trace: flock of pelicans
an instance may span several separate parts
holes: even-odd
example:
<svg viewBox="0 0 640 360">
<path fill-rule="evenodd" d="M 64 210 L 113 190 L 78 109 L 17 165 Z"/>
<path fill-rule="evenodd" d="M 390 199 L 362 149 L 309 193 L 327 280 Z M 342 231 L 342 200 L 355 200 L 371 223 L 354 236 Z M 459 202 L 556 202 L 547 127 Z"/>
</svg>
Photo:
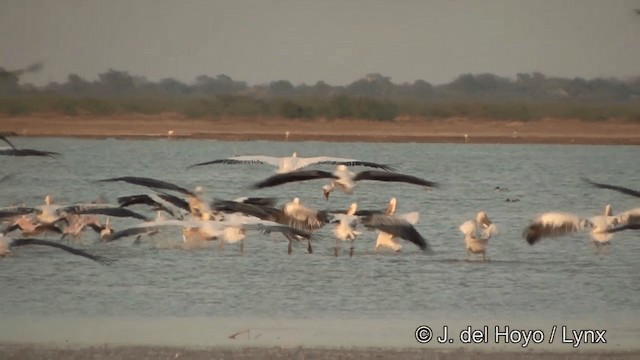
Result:
<svg viewBox="0 0 640 360">
<path fill-rule="evenodd" d="M 332 226 L 336 241 L 333 253 L 338 257 L 342 242 L 348 242 L 350 256 L 354 255 L 354 242 L 363 229 L 377 231 L 376 251 L 386 248 L 398 252 L 402 247 L 399 239 L 410 242 L 426 253 L 433 252 L 428 242 L 413 226 L 419 221 L 419 212 L 396 214 L 397 200 L 392 198 L 385 209 L 362 210 L 354 202 L 345 210 L 318 210 L 305 206 L 298 197 L 279 207 L 273 198 L 241 198 L 233 200 L 203 200 L 200 187 L 192 191 L 169 182 L 145 177 L 126 176 L 99 180 L 100 183 L 121 182 L 145 187 L 153 191 L 119 197 L 116 204 L 108 204 L 103 201 L 65 205 L 55 204 L 51 196 L 47 194 L 42 205 L 31 207 L 25 205 L 0 208 L 0 222 L 5 223 L 0 235 L 0 257 L 8 255 L 12 248 L 30 245 L 50 246 L 105 264 L 112 263 L 111 259 L 91 254 L 58 241 L 31 238 L 39 234 L 57 234 L 61 239 L 78 238 L 85 230 L 93 230 L 104 243 L 135 236 L 137 242 L 144 236 L 151 236 L 170 227 L 182 229 L 183 245 L 188 248 L 206 246 L 212 241 L 217 241 L 218 251 L 222 250 L 225 243 L 238 243 L 242 254 L 246 232 L 279 233 L 288 240 L 288 254 L 293 252 L 293 243 L 306 242 L 308 252 L 313 253 L 312 240 L 317 239 L 315 231 L 325 226 Z M 326 200 L 335 189 L 351 195 L 361 180 L 407 183 L 428 188 L 438 188 L 438 183 L 396 172 L 388 165 L 352 159 L 329 157 L 302 158 L 293 153 L 291 157 L 241 156 L 195 164 L 190 167 L 218 164 L 269 164 L 277 167 L 277 173 L 253 184 L 254 190 L 295 182 L 323 179 L 330 182 L 321 187 Z M 598 245 L 607 244 L 615 232 L 640 228 L 640 208 L 631 209 L 614 216 L 608 204 L 603 215 L 583 219 L 575 214 L 551 212 L 542 214 L 525 229 L 523 236 L 531 246 L 546 237 L 556 237 L 581 231 L 590 232 L 591 239 Z M 458 229 L 463 233 L 467 257 L 479 254 L 485 262 L 489 241 L 497 232 L 497 228 L 485 212 L 479 211 L 475 219 L 464 222 Z M 8 148 L 0 148 L 0 155 L 15 156 L 58 156 L 55 152 L 18 148 L 0 134 L 0 140 L 8 144 Z M 593 186 L 617 191 L 640 198 L 640 192 L 622 187 L 584 180 Z M 116 230 L 112 226 L 112 218 L 133 218 L 141 221 L 136 225 Z M 151 218 L 128 208 L 143 205 L 156 212 L 157 216 Z M 306 169 L 311 166 L 321 164 L 337 166 L 334 172 Z M 361 166 L 376 169 L 353 173 L 348 167 Z M 8 237 L 15 231 L 21 231 L 21 237 Z M 7 179 L 8 175 L 0 178 L 0 184 Z"/>
</svg>

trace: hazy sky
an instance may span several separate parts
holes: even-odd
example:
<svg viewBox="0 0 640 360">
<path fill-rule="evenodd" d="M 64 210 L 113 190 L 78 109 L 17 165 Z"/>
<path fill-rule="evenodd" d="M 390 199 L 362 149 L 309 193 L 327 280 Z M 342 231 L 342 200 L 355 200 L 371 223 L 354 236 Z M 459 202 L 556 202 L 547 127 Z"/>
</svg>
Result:
<svg viewBox="0 0 640 360">
<path fill-rule="evenodd" d="M 639 0 L 279 0 L 0 0 L 0 66 L 10 69 L 20 68 L 37 61 L 44 61 L 45 67 L 41 73 L 24 78 L 38 85 L 52 81 L 64 81 L 69 73 L 75 73 L 89 80 L 95 80 L 98 74 L 112 68 L 144 76 L 155 81 L 169 76 L 189 83 L 197 76 L 223 74 L 255 84 L 284 79 L 296 84 L 322 80 L 332 85 L 344 85 L 375 71 L 390 77 L 394 83 L 409 82 L 421 79 L 437 84 L 448 82 L 462 73 L 492 73 L 513 78 L 519 72 L 539 71 L 545 74 L 570 77 L 628 76 L 640 75 L 640 16 L 633 11 L 640 8 Z"/>
</svg>

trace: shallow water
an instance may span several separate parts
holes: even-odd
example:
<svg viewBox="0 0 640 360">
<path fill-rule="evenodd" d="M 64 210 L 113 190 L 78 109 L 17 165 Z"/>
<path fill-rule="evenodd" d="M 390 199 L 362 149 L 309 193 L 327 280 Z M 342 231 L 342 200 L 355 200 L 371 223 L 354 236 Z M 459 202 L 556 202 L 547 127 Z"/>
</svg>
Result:
<svg viewBox="0 0 640 360">
<path fill-rule="evenodd" d="M 242 257 L 233 244 L 217 255 L 215 249 L 179 250 L 180 230 L 164 232 L 137 246 L 126 240 L 105 245 L 96 242 L 93 234 L 86 234 L 78 246 L 119 260 L 110 268 L 48 248 L 19 248 L 0 262 L 0 314 L 3 318 L 0 340 L 12 338 L 6 330 L 24 325 L 25 316 L 40 319 L 54 315 L 59 318 L 120 318 L 134 316 L 149 319 L 253 318 L 274 321 L 285 319 L 375 321 L 381 329 L 390 318 L 405 319 L 407 334 L 398 335 L 410 338 L 416 326 L 435 318 L 444 323 L 449 319 L 462 327 L 464 322 L 525 322 L 532 318 L 545 325 L 578 319 L 584 323 L 620 328 L 619 339 L 640 334 L 636 321 L 640 312 L 640 244 L 637 231 L 617 234 L 611 245 L 597 251 L 583 235 L 547 240 L 530 247 L 522 238 L 522 230 L 537 213 L 553 210 L 574 212 L 585 217 L 600 214 L 609 202 L 617 212 L 638 206 L 638 199 L 606 190 L 593 189 L 579 181 L 581 176 L 640 189 L 638 146 L 612 146 L 324 143 L 320 142 L 226 142 L 202 140 L 84 140 L 61 138 L 16 138 L 15 145 L 64 153 L 59 159 L 0 157 L 0 177 L 11 173 L 17 175 L 1 184 L 0 204 L 23 203 L 37 206 L 49 192 L 57 203 L 89 202 L 101 194 L 114 203 L 118 196 L 150 192 L 145 188 L 123 183 L 93 183 L 101 178 L 131 175 L 163 179 L 188 188 L 203 186 L 208 196 L 227 199 L 243 196 L 277 196 L 283 202 L 297 196 L 310 207 L 340 209 L 357 200 L 360 208 L 384 208 L 391 197 L 398 197 L 398 213 L 420 211 L 422 217 L 416 228 L 429 241 L 436 254 L 427 257 L 407 242 L 400 254 L 374 253 L 375 233 L 368 232 L 356 241 L 356 256 L 349 258 L 346 247 L 339 258 L 333 256 L 334 241 L 330 227 L 322 229 L 313 254 L 307 254 L 304 246 L 295 246 L 293 256 L 286 255 L 287 243 L 278 235 L 249 234 Z M 269 165 L 215 165 L 186 170 L 188 164 L 236 155 L 262 154 L 277 156 L 290 155 L 294 150 L 301 156 L 341 156 L 393 164 L 401 172 L 440 182 L 443 188 L 426 191 L 413 185 L 363 182 L 351 196 L 334 191 L 328 204 L 322 199 L 322 181 L 310 181 L 261 190 L 246 190 L 251 183 L 274 173 Z M 467 262 L 462 237 L 457 228 L 479 210 L 485 210 L 500 230 L 489 250 L 490 263 Z M 116 228 L 134 223 L 130 220 L 115 219 Z M 509 191 L 494 192 L 497 185 Z"/>
</svg>

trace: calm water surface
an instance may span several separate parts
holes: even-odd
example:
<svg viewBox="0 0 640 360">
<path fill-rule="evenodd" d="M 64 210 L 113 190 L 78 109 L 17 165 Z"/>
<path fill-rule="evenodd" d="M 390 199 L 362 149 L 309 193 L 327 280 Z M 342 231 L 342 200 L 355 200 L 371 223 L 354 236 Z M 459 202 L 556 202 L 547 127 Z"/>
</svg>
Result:
<svg viewBox="0 0 640 360">
<path fill-rule="evenodd" d="M 374 253 L 375 233 L 367 232 L 356 241 L 356 257 L 333 257 L 334 242 L 330 227 L 322 229 L 313 254 L 307 254 L 304 246 L 295 247 L 293 256 L 287 255 L 287 244 L 279 235 L 250 234 L 245 243 L 245 255 L 240 257 L 237 246 L 229 245 L 218 255 L 214 248 L 187 251 L 179 249 L 180 231 L 166 231 L 136 246 L 130 239 L 102 245 L 88 232 L 77 246 L 119 260 L 110 268 L 48 248 L 20 248 L 0 263 L 0 315 L 15 322 L 0 328 L 3 333 L 23 317 L 137 317 L 149 319 L 177 318 L 344 319 L 408 319 L 407 338 L 416 326 L 432 319 L 467 321 L 514 321 L 529 318 L 545 319 L 554 324 L 570 319 L 590 320 L 595 324 L 613 326 L 612 318 L 621 319 L 626 333 L 638 331 L 637 319 L 640 314 L 640 243 L 637 232 L 620 233 L 605 250 L 596 251 L 585 235 L 546 240 L 532 247 L 523 240 L 522 232 L 529 220 L 545 210 L 570 211 L 586 217 L 601 213 L 608 202 L 616 212 L 639 206 L 638 199 L 605 190 L 595 190 L 581 183 L 580 176 L 640 189 L 639 147 L 611 146 L 326 143 L 322 142 L 230 142 L 195 140 L 84 140 L 60 138 L 15 138 L 16 145 L 64 153 L 59 159 L 0 157 L 0 176 L 13 173 L 17 176 L 1 185 L 0 204 L 39 205 L 47 193 L 58 203 L 88 202 L 101 195 L 114 202 L 118 196 L 149 192 L 146 188 L 122 183 L 93 183 L 101 178 L 130 175 L 160 178 L 191 189 L 200 184 L 211 198 L 231 199 L 242 196 L 276 196 L 283 202 L 297 196 L 307 205 L 319 208 L 345 208 L 355 200 L 361 208 L 384 208 L 391 197 L 398 197 L 398 212 L 421 211 L 418 231 L 429 240 L 436 254 L 427 257 L 407 242 L 400 254 Z M 275 172 L 269 165 L 215 165 L 186 170 L 189 164 L 230 156 L 256 154 L 286 156 L 295 151 L 301 156 L 327 156 L 350 157 L 395 165 L 398 171 L 442 183 L 442 188 L 429 191 L 411 185 L 362 182 L 352 196 L 334 191 L 329 202 L 323 200 L 321 179 L 261 190 L 246 190 L 250 184 Z M 491 242 L 488 263 L 468 262 L 458 225 L 485 210 L 501 231 Z M 112 222 L 116 228 L 135 223 L 130 220 L 117 219 Z M 509 189 L 503 192 L 493 191 L 496 186 Z M 508 198 L 521 201 L 504 202 Z"/>
</svg>

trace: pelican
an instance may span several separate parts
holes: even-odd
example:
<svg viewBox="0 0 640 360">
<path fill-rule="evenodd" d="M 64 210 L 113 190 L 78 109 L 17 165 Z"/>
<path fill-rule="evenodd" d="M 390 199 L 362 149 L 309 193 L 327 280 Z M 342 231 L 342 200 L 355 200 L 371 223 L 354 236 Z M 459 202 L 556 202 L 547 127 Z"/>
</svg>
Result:
<svg viewBox="0 0 640 360">
<path fill-rule="evenodd" d="M 334 254 L 337 258 L 340 247 L 339 241 L 350 241 L 350 250 L 349 254 L 352 258 L 354 251 L 354 242 L 357 236 L 358 236 L 362 233 L 355 230 L 357 224 L 360 219 L 355 215 L 357 208 L 357 203 L 352 203 L 345 214 L 333 214 L 333 222 L 337 223 L 333 231 L 336 238 L 336 244 L 334 250 Z"/>
<path fill-rule="evenodd" d="M 105 265 L 112 264 L 113 260 L 100 256 L 93 255 L 81 250 L 54 242 L 39 239 L 25 238 L 12 239 L 0 234 L 0 257 L 8 256 L 11 252 L 11 248 L 32 245 L 47 246 L 57 248 L 69 252 L 69 253 L 87 258 Z"/>
<path fill-rule="evenodd" d="M 324 196 L 327 201 L 330 193 L 336 188 L 347 194 L 352 194 L 357 182 L 363 180 L 374 180 L 388 182 L 401 182 L 429 187 L 438 187 L 437 183 L 425 180 L 409 175 L 401 174 L 393 172 L 377 171 L 363 171 L 356 174 L 350 171 L 346 165 L 340 164 L 333 173 L 317 170 L 300 170 L 282 174 L 277 174 L 257 183 L 252 186 L 254 189 L 258 189 L 280 185 L 291 182 L 328 178 L 333 179 L 331 183 L 323 187 Z"/>
<path fill-rule="evenodd" d="M 10 224 L 1 234 L 7 234 L 12 232 L 17 229 L 21 230 L 23 236 L 30 236 L 39 234 L 45 232 L 51 231 L 60 234 L 64 232 L 54 224 L 50 223 L 42 223 L 34 222 L 35 219 L 29 216 L 25 215 L 21 215 Z"/>
<path fill-rule="evenodd" d="M 640 230 L 640 208 L 634 208 L 621 213 L 614 217 L 613 224 L 617 227 L 608 227 L 604 229 L 599 229 L 599 233 L 608 235 L 612 233 L 628 230 Z"/>
<path fill-rule="evenodd" d="M 310 232 L 320 228 L 330 221 L 328 212 L 312 210 L 300 204 L 300 199 L 295 199 L 280 209 L 270 206 L 234 201 L 214 201 L 211 206 L 215 209 L 227 213 L 240 213 L 279 224 Z M 288 249 L 288 254 L 291 254 L 293 250 L 292 245 L 293 241 L 299 241 L 306 238 L 286 233 L 282 234 L 289 240 Z M 309 240 L 307 249 L 310 254 L 313 250 Z"/>
<path fill-rule="evenodd" d="M 337 165 L 361 166 L 377 168 L 389 171 L 394 169 L 388 165 L 363 161 L 355 159 L 321 156 L 323 157 L 315 157 L 305 158 L 299 157 L 295 151 L 290 157 L 275 157 L 258 155 L 238 156 L 225 159 L 220 159 L 199 163 L 189 166 L 189 168 L 214 164 L 268 164 L 277 167 L 277 174 L 289 173 L 313 165 L 318 165 L 322 164 Z"/>
<path fill-rule="evenodd" d="M 45 156 L 54 158 L 58 155 L 60 155 L 60 153 L 48 151 L 37 150 L 33 149 L 19 148 L 15 147 L 4 135 L 0 135 L 0 140 L 3 141 L 9 145 L 9 148 L 4 148 L 0 149 L 0 155 L 19 156 Z"/>
<path fill-rule="evenodd" d="M 523 236 L 530 245 L 533 245 L 546 237 L 557 237 L 580 231 L 589 230 L 592 239 L 596 245 L 605 244 L 609 242 L 612 236 L 605 231 L 619 222 L 618 217 L 614 217 L 606 214 L 611 214 L 611 209 L 609 205 L 606 205 L 604 215 L 600 215 L 589 218 L 583 218 L 571 213 L 555 212 L 550 212 L 544 213 L 537 217 L 523 232 Z"/>
<path fill-rule="evenodd" d="M 467 259 L 472 254 L 482 254 L 483 261 L 486 261 L 486 251 L 490 238 L 497 233 L 496 227 L 488 217 L 484 211 L 481 211 L 476 214 L 476 219 L 467 221 L 462 224 L 459 229 L 464 235 L 467 254 Z"/>
</svg>

